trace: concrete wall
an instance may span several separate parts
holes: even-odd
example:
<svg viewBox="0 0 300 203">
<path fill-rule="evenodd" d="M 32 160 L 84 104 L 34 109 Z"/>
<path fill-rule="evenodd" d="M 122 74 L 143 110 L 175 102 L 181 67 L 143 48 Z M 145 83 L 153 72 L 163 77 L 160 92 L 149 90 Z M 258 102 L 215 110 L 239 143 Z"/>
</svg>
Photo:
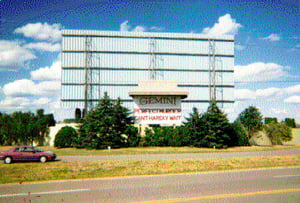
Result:
<svg viewBox="0 0 300 203">
<path fill-rule="evenodd" d="M 54 126 L 50 127 L 49 137 L 46 143 L 46 145 L 50 146 L 54 146 L 54 142 L 56 134 L 58 133 L 60 129 L 66 126 L 68 126 L 72 127 L 76 129 L 78 129 L 79 124 L 77 123 L 59 123 Z"/>
</svg>

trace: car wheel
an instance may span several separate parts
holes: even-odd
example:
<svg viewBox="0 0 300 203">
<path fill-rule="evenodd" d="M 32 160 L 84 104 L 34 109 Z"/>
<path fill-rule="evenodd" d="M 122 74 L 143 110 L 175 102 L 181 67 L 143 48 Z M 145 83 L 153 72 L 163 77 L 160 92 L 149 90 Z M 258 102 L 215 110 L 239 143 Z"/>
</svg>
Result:
<svg viewBox="0 0 300 203">
<path fill-rule="evenodd" d="M 43 156 L 40 157 L 40 162 L 43 163 L 45 163 L 47 161 L 47 157 Z"/>
<path fill-rule="evenodd" d="M 10 164 L 12 162 L 12 158 L 10 157 L 5 157 L 4 162 L 6 164 Z"/>
</svg>

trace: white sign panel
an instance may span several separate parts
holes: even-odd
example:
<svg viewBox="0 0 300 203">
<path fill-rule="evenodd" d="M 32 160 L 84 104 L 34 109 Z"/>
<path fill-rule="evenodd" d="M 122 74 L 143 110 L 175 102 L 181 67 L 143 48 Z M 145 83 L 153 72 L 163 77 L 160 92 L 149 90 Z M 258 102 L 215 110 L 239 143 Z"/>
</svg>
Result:
<svg viewBox="0 0 300 203">
<path fill-rule="evenodd" d="M 165 124 L 170 125 L 177 124 L 181 124 L 182 115 L 181 108 L 181 100 L 180 96 L 134 96 L 134 115 L 136 119 L 136 124 Z"/>
</svg>

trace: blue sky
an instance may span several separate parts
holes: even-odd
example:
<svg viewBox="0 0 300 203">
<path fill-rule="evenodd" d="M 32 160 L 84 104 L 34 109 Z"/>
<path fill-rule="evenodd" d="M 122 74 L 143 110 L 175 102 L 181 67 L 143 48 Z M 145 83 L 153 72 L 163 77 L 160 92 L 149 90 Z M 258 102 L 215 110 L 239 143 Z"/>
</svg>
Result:
<svg viewBox="0 0 300 203">
<path fill-rule="evenodd" d="M 61 109 L 59 104 L 60 86 L 60 55 L 61 41 L 60 30 L 65 29 L 118 30 L 137 32 L 169 32 L 223 34 L 235 36 L 235 75 L 236 87 L 235 96 L 237 101 L 232 109 L 225 109 L 232 121 L 239 113 L 250 105 L 257 106 L 265 117 L 276 117 L 280 120 L 286 117 L 296 118 L 300 124 L 300 57 L 299 0 L 270 0 L 266 1 L 232 0 L 199 1 L 195 0 L 146 0 L 142 1 L 134 0 L 128 1 L 114 0 L 87 0 L 83 1 L 71 0 L 0 0 L 0 111 L 9 113 L 17 110 L 28 111 L 34 111 L 39 108 L 44 108 L 47 113 L 54 113 L 57 121 L 73 116 L 73 111 L 66 109 Z"/>
</svg>

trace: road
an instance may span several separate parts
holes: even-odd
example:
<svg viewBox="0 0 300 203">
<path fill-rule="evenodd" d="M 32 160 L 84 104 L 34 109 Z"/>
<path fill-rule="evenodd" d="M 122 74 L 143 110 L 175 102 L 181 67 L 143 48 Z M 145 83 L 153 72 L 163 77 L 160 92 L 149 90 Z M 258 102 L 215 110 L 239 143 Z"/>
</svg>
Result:
<svg viewBox="0 0 300 203">
<path fill-rule="evenodd" d="M 268 151 L 246 152 L 226 152 L 204 153 L 193 153 L 171 154 L 154 154 L 132 155 L 114 155 L 82 156 L 59 156 L 58 159 L 64 162 L 85 161 L 90 161 L 113 160 L 163 160 L 186 159 L 206 159 L 223 158 L 246 157 L 260 157 L 273 156 L 296 155 L 300 155 L 300 149 L 293 149 L 289 150 L 282 150 Z"/>
<path fill-rule="evenodd" d="M 0 185 L 0 202 L 123 202 L 141 202 L 145 201 L 154 202 L 251 202 L 300 202 L 300 167 L 294 168 L 287 168 L 247 170 L 235 171 L 211 172 L 187 174 L 149 176 L 141 176 L 114 178 L 106 178 L 83 180 L 56 181 L 39 183 L 15 184 Z"/>
</svg>

